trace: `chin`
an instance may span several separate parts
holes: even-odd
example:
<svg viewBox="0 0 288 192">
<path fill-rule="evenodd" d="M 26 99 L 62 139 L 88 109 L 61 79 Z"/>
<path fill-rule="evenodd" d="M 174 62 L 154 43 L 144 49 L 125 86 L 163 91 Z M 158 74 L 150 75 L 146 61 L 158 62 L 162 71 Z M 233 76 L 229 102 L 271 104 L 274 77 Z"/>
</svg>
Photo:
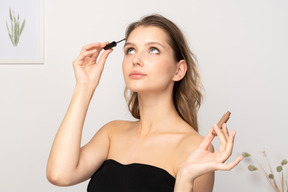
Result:
<svg viewBox="0 0 288 192">
<path fill-rule="evenodd" d="M 153 82 L 155 83 L 147 82 L 128 82 L 127 81 L 126 86 L 130 91 L 138 93 L 156 93 L 156 92 L 158 93 L 163 91 L 166 92 L 169 87 L 171 87 L 173 91 L 173 85 L 170 85 L 172 86 L 162 83 Z"/>
<path fill-rule="evenodd" d="M 139 87 L 131 86 L 127 86 L 128 89 L 133 92 L 138 93 L 159 93 L 166 90 L 164 89 L 166 88 L 152 87 L 146 87 L 148 86 L 143 87 L 137 86 Z"/>
<path fill-rule="evenodd" d="M 127 86 L 127 87 L 130 91 L 138 93 L 142 92 L 149 91 L 149 88 L 148 90 L 142 87 L 131 86 Z"/>
</svg>

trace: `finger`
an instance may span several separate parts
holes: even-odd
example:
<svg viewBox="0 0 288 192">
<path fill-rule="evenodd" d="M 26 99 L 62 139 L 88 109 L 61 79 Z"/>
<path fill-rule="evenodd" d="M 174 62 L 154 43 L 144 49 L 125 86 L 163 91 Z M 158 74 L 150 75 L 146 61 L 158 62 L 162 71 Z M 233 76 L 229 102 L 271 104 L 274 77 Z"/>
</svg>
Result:
<svg viewBox="0 0 288 192">
<path fill-rule="evenodd" d="M 91 62 L 96 63 L 96 61 L 100 53 L 101 52 L 96 49 L 96 51 L 91 57 Z"/>
<path fill-rule="evenodd" d="M 232 154 L 234 143 L 235 135 L 236 133 L 234 129 L 229 136 L 229 137 L 225 151 L 224 153 L 223 151 L 223 156 L 221 157 L 222 161 L 223 162 L 227 160 L 230 156 Z"/>
<path fill-rule="evenodd" d="M 216 124 L 219 129 L 222 130 L 222 128 L 223 124 L 222 123 L 220 127 L 219 124 L 220 123 Z M 217 134 L 215 130 L 213 130 L 212 133 L 214 136 L 217 136 Z"/>
<path fill-rule="evenodd" d="M 229 163 L 223 163 L 217 164 L 217 170 L 223 170 L 228 171 L 235 167 L 237 165 L 241 162 L 242 159 L 243 161 L 243 156 L 240 156 L 238 157 L 233 161 Z"/>
<path fill-rule="evenodd" d="M 100 43 L 98 41 L 97 43 L 93 43 L 83 46 L 81 50 L 81 53 L 87 51 L 94 49 L 96 49 L 100 47 Z"/>
<path fill-rule="evenodd" d="M 206 135 L 204 139 L 199 146 L 200 148 L 204 150 L 208 150 L 209 146 L 215 137 L 212 133 L 213 129 L 214 131 L 213 126 L 209 131 L 207 135 Z"/>
<path fill-rule="evenodd" d="M 215 123 L 213 126 L 213 127 L 217 135 L 220 142 L 219 152 L 222 154 L 225 150 L 226 149 L 227 141 L 227 140 L 223 133 L 220 129 Z"/>
<path fill-rule="evenodd" d="M 101 55 L 98 62 L 96 63 L 100 65 L 98 66 L 103 69 L 105 63 L 108 56 L 113 50 L 114 49 L 108 49 L 110 50 L 105 50 Z"/>
<path fill-rule="evenodd" d="M 228 140 L 229 136 L 229 134 L 228 130 L 227 125 L 225 122 L 222 126 L 222 131 L 227 140 Z"/>
<path fill-rule="evenodd" d="M 97 52 L 97 50 L 96 49 L 92 49 L 94 50 L 86 51 L 80 54 L 76 60 L 76 61 L 79 60 L 83 60 L 88 57 L 92 56 L 93 54 Z"/>
<path fill-rule="evenodd" d="M 96 63 L 96 61 L 100 53 L 103 49 L 109 42 L 104 42 L 106 43 L 99 43 L 99 46 L 96 47 L 96 51 L 97 50 L 95 54 L 92 55 L 91 59 L 92 61 L 90 62 L 95 63 Z"/>
<path fill-rule="evenodd" d="M 108 41 L 100 44 L 103 49 L 107 44 L 108 44 L 110 43 Z"/>
</svg>

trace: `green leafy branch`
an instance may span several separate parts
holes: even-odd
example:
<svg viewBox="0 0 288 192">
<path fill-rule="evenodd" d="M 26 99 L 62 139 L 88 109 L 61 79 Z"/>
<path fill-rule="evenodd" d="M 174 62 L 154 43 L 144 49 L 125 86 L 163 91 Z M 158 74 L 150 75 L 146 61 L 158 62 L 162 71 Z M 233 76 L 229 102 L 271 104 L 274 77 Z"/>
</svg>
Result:
<svg viewBox="0 0 288 192">
<path fill-rule="evenodd" d="M 278 184 L 275 178 L 275 174 L 273 172 L 273 168 L 272 170 L 271 164 L 267 156 L 265 151 L 262 151 L 263 155 L 267 161 L 269 167 L 269 171 L 266 171 L 263 167 L 259 161 L 250 154 L 246 152 L 243 152 L 242 155 L 243 157 L 248 158 L 252 158 L 257 164 L 261 171 L 269 182 L 273 188 L 276 192 L 285 192 L 285 188 L 286 188 L 286 192 L 288 192 L 288 187 L 287 178 L 288 180 L 287 174 L 285 178 L 283 167 L 287 164 L 287 160 L 286 159 L 282 160 L 281 165 L 280 165 L 276 167 L 276 171 L 278 172 L 280 180 L 280 181 Z M 258 169 L 255 165 L 251 164 L 248 166 L 248 170 L 251 171 L 257 171 Z"/>
<path fill-rule="evenodd" d="M 19 13 L 16 19 L 15 14 L 13 10 L 11 12 L 11 8 L 9 8 L 10 22 L 11 32 L 8 26 L 8 22 L 6 20 L 6 25 L 10 39 L 14 47 L 16 47 L 18 44 L 20 36 L 22 33 L 25 26 L 25 18 L 22 23 L 23 24 L 20 24 Z"/>
</svg>

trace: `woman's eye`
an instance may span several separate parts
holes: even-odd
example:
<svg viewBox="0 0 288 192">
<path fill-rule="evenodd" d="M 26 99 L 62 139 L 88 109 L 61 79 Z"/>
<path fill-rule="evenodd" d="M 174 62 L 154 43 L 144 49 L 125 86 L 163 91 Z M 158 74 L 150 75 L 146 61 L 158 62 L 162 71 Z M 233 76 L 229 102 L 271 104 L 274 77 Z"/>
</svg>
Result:
<svg viewBox="0 0 288 192">
<path fill-rule="evenodd" d="M 132 48 L 128 48 L 126 51 L 127 54 L 131 54 L 135 53 L 135 50 Z"/>
<path fill-rule="evenodd" d="M 150 49 L 150 53 L 156 53 L 156 54 L 160 53 L 158 49 L 153 47 L 153 48 Z"/>
</svg>

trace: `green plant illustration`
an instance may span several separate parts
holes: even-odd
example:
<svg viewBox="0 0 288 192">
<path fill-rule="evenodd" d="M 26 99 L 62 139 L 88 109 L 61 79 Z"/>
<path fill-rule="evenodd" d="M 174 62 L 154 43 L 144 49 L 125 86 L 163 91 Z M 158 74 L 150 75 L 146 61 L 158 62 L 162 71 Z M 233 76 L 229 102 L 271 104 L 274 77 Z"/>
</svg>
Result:
<svg viewBox="0 0 288 192">
<path fill-rule="evenodd" d="M 22 24 L 20 23 L 19 14 L 18 15 L 16 19 L 14 11 L 13 9 L 12 12 L 10 7 L 9 10 L 10 18 L 10 22 L 11 32 L 8 25 L 8 23 L 6 20 L 6 25 L 10 39 L 14 47 L 16 47 L 18 45 L 20 36 L 22 33 L 24 29 L 25 25 L 25 18 L 22 23 Z"/>
</svg>

